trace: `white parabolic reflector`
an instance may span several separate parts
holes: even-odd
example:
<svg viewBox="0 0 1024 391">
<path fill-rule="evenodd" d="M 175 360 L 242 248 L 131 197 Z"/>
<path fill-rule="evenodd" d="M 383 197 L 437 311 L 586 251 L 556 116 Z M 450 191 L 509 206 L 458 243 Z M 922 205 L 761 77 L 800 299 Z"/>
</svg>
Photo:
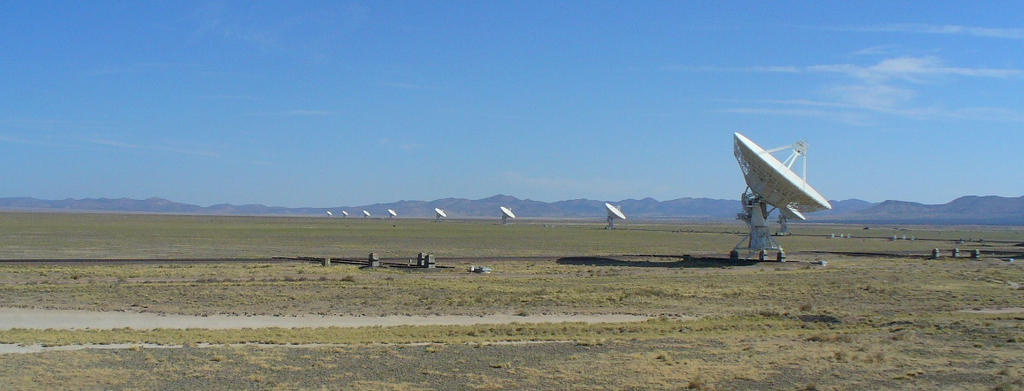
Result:
<svg viewBox="0 0 1024 391">
<path fill-rule="evenodd" d="M 362 214 L 366 217 L 367 217 L 371 216 L 370 212 L 366 211 L 367 210 L 362 210 Z"/>
<path fill-rule="evenodd" d="M 341 212 L 344 216 L 348 216 L 350 214 L 347 211 L 343 210 Z"/>
<path fill-rule="evenodd" d="M 734 153 L 742 170 L 747 184 L 753 192 L 763 197 L 766 202 L 782 211 L 791 217 L 803 219 L 803 213 L 812 212 L 832 208 L 829 202 L 803 179 L 766 150 L 739 133 L 734 133 Z"/>
<path fill-rule="evenodd" d="M 442 217 L 447 218 L 445 211 L 439 208 L 434 208 L 435 213 L 439 216 Z"/>
<path fill-rule="evenodd" d="M 329 216 L 333 216 L 333 213 L 330 211 L 326 211 L 326 214 Z"/>
<path fill-rule="evenodd" d="M 512 211 L 508 208 L 504 206 L 501 206 L 500 209 L 503 215 L 503 216 L 514 219 L 516 217 Z"/>
<path fill-rule="evenodd" d="M 604 205 L 608 213 L 609 217 L 620 219 L 626 219 L 626 217 L 619 208 L 606 202 Z"/>
<path fill-rule="evenodd" d="M 387 213 L 392 217 L 396 217 L 397 215 L 397 213 L 392 209 L 387 209 Z"/>
</svg>

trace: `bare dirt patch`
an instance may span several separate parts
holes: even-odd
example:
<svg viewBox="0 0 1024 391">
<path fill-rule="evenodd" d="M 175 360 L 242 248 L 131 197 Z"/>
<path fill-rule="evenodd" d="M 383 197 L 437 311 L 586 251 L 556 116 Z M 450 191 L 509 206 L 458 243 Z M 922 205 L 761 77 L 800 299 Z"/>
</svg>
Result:
<svg viewBox="0 0 1024 391">
<path fill-rule="evenodd" d="M 978 309 L 970 309 L 958 311 L 963 313 L 986 314 L 1011 314 L 1024 313 L 1024 307 L 1009 307 L 1007 308 L 1000 308 Z"/>
<path fill-rule="evenodd" d="M 226 315 L 195 316 L 187 315 L 126 312 L 0 308 L 0 330 L 19 328 L 36 329 L 113 329 L 117 328 L 150 329 L 164 328 L 177 329 L 197 328 L 206 329 L 233 329 L 279 327 L 286 328 L 309 327 L 350 327 L 420 325 L 465 325 L 488 324 L 580 322 L 587 323 L 627 322 L 647 320 L 647 316 L 623 314 L 548 314 L 528 315 L 496 314 L 479 316 L 459 315 L 419 316 L 326 316 L 317 315 L 283 316 L 258 315 L 250 316 Z"/>
</svg>

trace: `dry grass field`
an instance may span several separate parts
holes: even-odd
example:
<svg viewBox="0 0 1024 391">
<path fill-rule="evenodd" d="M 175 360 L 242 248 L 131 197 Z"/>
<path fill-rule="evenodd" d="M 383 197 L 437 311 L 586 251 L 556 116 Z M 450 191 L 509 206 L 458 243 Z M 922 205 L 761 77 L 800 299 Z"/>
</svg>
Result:
<svg viewBox="0 0 1024 391">
<path fill-rule="evenodd" d="M 280 218 L 0 213 L 0 259 L 174 259 L 321 256 L 362 259 L 371 251 L 401 262 L 422 251 L 436 253 L 444 269 L 431 272 L 395 268 L 363 269 L 353 265 L 322 266 L 312 262 L 0 263 L 0 307 L 195 314 L 338 315 L 633 314 L 651 316 L 649 321 L 593 324 L 571 323 L 329 328 L 45 330 L 0 328 L 0 344 L 63 346 L 71 350 L 0 354 L 0 382 L 12 389 L 80 388 L 85 389 L 612 389 L 1024 389 L 1024 261 L 1009 263 L 1001 259 L 1024 252 L 1024 229 L 987 227 L 884 227 L 797 225 L 794 236 L 780 239 L 790 252 L 790 263 L 729 262 L 721 259 L 739 240 L 742 226 L 732 224 L 632 223 L 610 232 L 599 222 L 523 222 L 503 227 L 491 221 L 452 221 Z M 924 259 L 930 248 L 984 250 L 982 259 Z M 467 273 L 470 264 L 492 266 L 492 274 Z M 853 239 L 829 239 L 829 233 L 852 233 Z M 890 241 L 892 235 L 916 237 L 917 241 Z M 79 349 L 83 343 L 113 348 Z M 824 268 L 810 261 L 828 260 Z"/>
</svg>

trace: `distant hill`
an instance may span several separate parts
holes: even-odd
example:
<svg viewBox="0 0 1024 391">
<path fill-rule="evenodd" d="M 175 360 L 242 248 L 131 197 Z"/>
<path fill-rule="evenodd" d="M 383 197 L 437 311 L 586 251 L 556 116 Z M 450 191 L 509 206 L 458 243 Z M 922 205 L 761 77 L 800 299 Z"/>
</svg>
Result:
<svg viewBox="0 0 1024 391">
<path fill-rule="evenodd" d="M 873 203 L 857 199 L 850 199 L 846 200 L 831 200 L 830 204 L 834 207 L 830 210 L 815 212 L 807 215 L 811 219 L 816 219 L 831 216 L 840 216 L 858 212 L 875 206 L 878 203 Z"/>
<path fill-rule="evenodd" d="M 496 195 L 482 199 L 447 198 L 430 201 L 402 201 L 353 206 L 339 206 L 319 208 L 293 208 L 255 204 L 242 205 L 222 204 L 203 206 L 175 202 L 160 198 L 140 200 L 125 198 L 106 198 L 43 200 L 32 198 L 0 198 L 0 210 L 117 212 L 187 214 L 307 216 L 319 216 L 330 210 L 337 214 L 342 210 L 346 210 L 355 217 L 363 209 L 370 211 L 374 216 L 383 216 L 385 209 L 394 209 L 403 217 L 434 217 L 434 208 L 444 209 L 452 218 L 469 217 L 498 217 L 498 206 L 507 206 L 523 217 L 578 218 L 599 218 L 605 216 L 604 201 L 583 199 L 548 202 L 537 201 L 505 195 Z M 738 201 L 703 198 L 682 198 L 665 201 L 645 198 L 623 200 L 611 203 L 621 206 L 630 217 L 647 219 L 672 218 L 714 220 L 733 219 L 738 210 Z"/>
<path fill-rule="evenodd" d="M 34 210 L 65 211 L 157 213 L 180 214 L 213 214 L 236 215 L 310 215 L 323 214 L 324 208 L 302 208 L 270 207 L 258 204 L 246 205 L 219 204 L 206 207 L 191 204 L 179 203 L 160 198 L 150 198 L 143 200 L 124 198 L 100 198 L 49 200 L 42 199 L 24 198 L 0 198 L 0 209 L 29 211 Z"/>
<path fill-rule="evenodd" d="M 497 217 L 500 205 L 509 207 L 519 216 L 528 217 L 575 218 L 592 218 L 605 216 L 604 201 L 584 199 L 579 199 L 551 202 L 544 202 L 518 198 L 506 195 L 496 195 L 491 197 L 477 200 L 458 198 L 448 198 L 431 201 L 401 201 L 389 203 L 367 205 L 348 208 L 350 213 L 365 209 L 377 215 L 387 209 L 395 209 L 401 216 L 414 217 L 434 217 L 434 207 L 443 209 L 452 217 Z M 649 197 L 641 200 L 630 199 L 612 202 L 627 211 L 628 216 L 639 218 L 732 219 L 735 215 L 738 207 L 738 201 L 701 198 L 683 198 L 661 202 Z M 330 210 L 343 209 L 339 207 Z"/>
<path fill-rule="evenodd" d="M 558 218 L 602 218 L 605 214 L 602 200 L 579 199 L 551 202 L 536 201 L 505 195 L 496 195 L 483 199 L 447 198 L 430 201 L 401 201 L 358 206 L 312 207 L 294 208 L 256 204 L 239 205 L 223 204 L 204 206 L 175 202 L 160 198 L 140 200 L 125 198 L 109 198 L 46 200 L 31 198 L 0 198 L 0 209 L 30 211 L 73 211 L 182 214 L 306 216 L 323 216 L 328 209 L 338 215 L 341 210 L 347 210 L 355 217 L 364 209 L 376 216 L 383 216 L 386 209 L 395 209 L 401 217 L 434 217 L 434 207 L 444 209 L 453 218 L 476 218 L 497 217 L 498 206 L 509 206 L 521 217 Z M 966 196 L 945 204 L 933 205 L 902 201 L 889 201 L 874 203 L 856 199 L 832 201 L 833 210 L 807 214 L 811 222 L 824 222 L 914 224 L 969 224 L 1024 225 L 1024 196 L 1015 198 L 992 196 Z M 739 210 L 739 201 L 704 198 L 682 198 L 664 201 L 646 198 L 611 202 L 620 206 L 631 219 L 733 220 Z"/>
<path fill-rule="evenodd" d="M 931 205 L 911 202 L 890 200 L 854 212 L 820 216 L 819 220 L 828 220 L 863 223 L 929 224 L 982 224 L 1005 225 L 1024 225 L 1024 197 L 974 196 L 965 196 L 944 204 Z"/>
</svg>

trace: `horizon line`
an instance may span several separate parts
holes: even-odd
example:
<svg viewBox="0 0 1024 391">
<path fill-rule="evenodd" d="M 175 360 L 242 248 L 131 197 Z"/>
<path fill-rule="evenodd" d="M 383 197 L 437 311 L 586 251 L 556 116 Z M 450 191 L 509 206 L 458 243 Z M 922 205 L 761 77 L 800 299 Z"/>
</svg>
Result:
<svg viewBox="0 0 1024 391">
<path fill-rule="evenodd" d="M 0 197 L 0 200 L 21 199 L 28 199 L 40 201 L 70 201 L 105 200 L 130 200 L 135 201 L 158 200 L 167 201 L 172 203 L 207 208 L 224 205 L 233 206 L 260 206 L 272 208 L 303 209 L 322 209 L 351 208 L 376 205 L 385 205 L 406 202 L 419 202 L 430 203 L 449 199 L 456 200 L 480 201 L 498 197 L 511 197 L 518 201 L 527 201 L 545 203 L 549 204 L 553 203 L 584 200 L 585 201 L 610 202 L 640 201 L 650 199 L 659 202 L 666 202 L 685 199 L 701 199 L 717 201 L 735 201 L 727 198 L 697 197 L 688 196 L 662 200 L 653 197 L 629 198 L 618 200 L 611 200 L 581 197 L 554 201 L 544 201 L 522 198 L 512 195 L 499 193 L 494 195 L 477 199 L 462 197 L 444 197 L 431 200 L 409 200 L 405 199 L 386 202 L 376 202 L 364 204 L 329 206 L 325 207 L 317 206 L 295 206 L 273 205 L 262 203 L 241 203 L 221 202 L 205 204 L 176 201 L 158 196 L 152 196 L 144 198 L 120 197 L 90 197 L 76 198 L 72 197 L 48 199 L 29 196 L 14 196 Z M 1004 196 L 991 194 L 987 195 L 966 194 L 954 198 L 944 203 L 930 203 L 893 199 L 889 199 L 881 201 L 871 201 L 858 198 L 836 199 L 829 199 L 830 202 L 860 201 L 875 204 L 891 201 L 900 202 L 910 202 L 925 205 L 942 205 L 966 197 L 986 197 L 1019 198 L 1024 196 Z"/>
</svg>

